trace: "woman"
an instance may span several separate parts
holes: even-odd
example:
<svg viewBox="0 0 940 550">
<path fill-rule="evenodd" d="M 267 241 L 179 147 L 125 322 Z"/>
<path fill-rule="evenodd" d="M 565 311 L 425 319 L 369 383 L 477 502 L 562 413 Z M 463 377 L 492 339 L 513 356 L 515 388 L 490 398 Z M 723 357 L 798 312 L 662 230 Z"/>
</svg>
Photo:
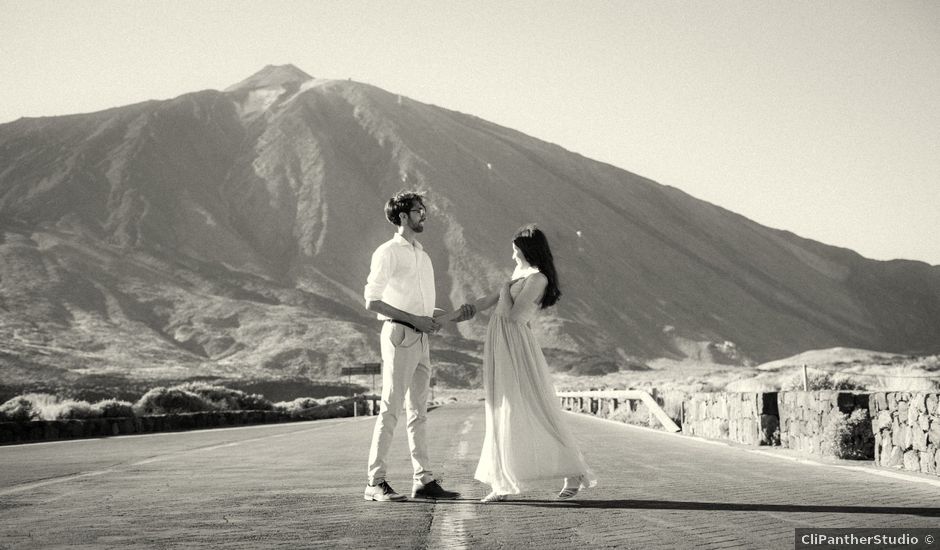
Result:
<svg viewBox="0 0 940 550">
<path fill-rule="evenodd" d="M 485 434 L 482 452 L 475 474 L 476 479 L 490 485 L 492 489 L 482 502 L 505 501 L 507 495 L 520 493 L 537 480 L 564 478 L 564 485 L 556 499 L 563 500 L 573 498 L 580 489 L 594 486 L 596 481 L 568 429 L 552 384 L 546 361 L 529 325 L 538 310 L 555 305 L 561 294 L 551 251 L 544 233 L 532 224 L 520 229 L 513 238 L 513 258 L 517 264 L 512 279 L 495 294 L 476 303 L 477 311 L 497 306 L 489 322 L 484 348 Z"/>
</svg>

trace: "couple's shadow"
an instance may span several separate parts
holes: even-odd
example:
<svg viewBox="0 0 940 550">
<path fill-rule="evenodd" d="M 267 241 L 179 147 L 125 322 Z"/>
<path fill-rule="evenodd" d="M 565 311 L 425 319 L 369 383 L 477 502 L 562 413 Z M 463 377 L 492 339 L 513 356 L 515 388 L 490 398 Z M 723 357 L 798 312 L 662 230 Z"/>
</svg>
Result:
<svg viewBox="0 0 940 550">
<path fill-rule="evenodd" d="M 826 513 L 892 515 L 912 515 L 928 517 L 940 517 L 940 508 L 920 507 L 829 505 L 770 504 L 686 501 L 644 500 L 627 499 L 613 500 L 576 499 L 563 501 L 530 499 L 509 500 L 482 504 L 479 499 L 462 498 L 454 500 L 423 501 L 446 505 L 514 506 L 584 509 L 615 509 L 660 510 L 711 511 L 744 512 L 802 513 Z"/>
</svg>

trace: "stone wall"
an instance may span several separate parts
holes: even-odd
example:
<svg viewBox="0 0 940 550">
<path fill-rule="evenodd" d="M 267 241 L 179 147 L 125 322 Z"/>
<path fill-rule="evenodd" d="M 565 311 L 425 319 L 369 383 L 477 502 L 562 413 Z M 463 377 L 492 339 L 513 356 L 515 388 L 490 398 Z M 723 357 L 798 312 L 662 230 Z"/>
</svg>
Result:
<svg viewBox="0 0 940 550">
<path fill-rule="evenodd" d="M 728 440 L 751 445 L 778 445 L 777 433 L 778 421 L 776 393 L 695 393 L 688 396 L 683 409 L 682 430 L 684 434 L 714 439 Z"/>
<path fill-rule="evenodd" d="M 866 393 L 828 390 L 806 392 L 730 393 L 658 394 L 655 399 L 668 410 L 673 409 L 681 402 L 681 418 L 677 419 L 683 434 L 714 439 L 728 440 L 751 445 L 777 445 L 808 453 L 874 461 L 876 466 L 940 475 L 940 394 L 899 392 Z M 636 410 L 635 406 L 613 399 L 594 398 L 586 391 L 583 395 L 562 398 L 562 406 L 569 410 L 618 419 L 618 413 L 624 408 Z"/>
<path fill-rule="evenodd" d="M 877 466 L 919 472 L 936 475 L 940 474 L 940 405 L 940 395 L 933 393 L 890 392 L 888 393 L 872 393 L 871 400 L 872 428 L 875 434 L 875 447 L 874 458 Z"/>
<path fill-rule="evenodd" d="M 866 428 L 868 423 L 869 393 L 820 390 L 805 392 L 799 391 L 781 392 L 778 399 L 780 418 L 780 442 L 782 446 L 796 450 L 816 454 L 831 454 L 826 448 L 832 449 L 837 443 L 834 439 L 838 436 L 836 423 L 846 415 L 850 415 L 857 409 L 864 411 Z M 845 449 L 842 457 L 864 459 L 871 459 L 873 455 L 873 439 L 869 436 L 847 437 L 846 441 L 841 444 Z"/>
</svg>

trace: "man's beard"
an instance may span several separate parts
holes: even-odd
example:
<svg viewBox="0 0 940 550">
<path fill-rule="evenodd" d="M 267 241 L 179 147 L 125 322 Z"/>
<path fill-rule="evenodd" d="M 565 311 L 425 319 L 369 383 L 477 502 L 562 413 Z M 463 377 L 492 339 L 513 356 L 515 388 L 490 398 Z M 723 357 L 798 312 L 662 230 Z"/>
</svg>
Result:
<svg viewBox="0 0 940 550">
<path fill-rule="evenodd" d="M 422 233 L 424 229 L 424 226 L 422 222 L 413 223 L 409 221 L 409 228 L 416 233 Z"/>
</svg>

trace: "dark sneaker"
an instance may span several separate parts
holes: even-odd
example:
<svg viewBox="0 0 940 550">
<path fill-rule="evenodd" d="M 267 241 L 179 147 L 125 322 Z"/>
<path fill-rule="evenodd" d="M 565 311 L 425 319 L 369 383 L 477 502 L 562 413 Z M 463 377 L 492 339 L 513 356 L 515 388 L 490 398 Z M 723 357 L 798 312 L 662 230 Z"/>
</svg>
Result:
<svg viewBox="0 0 940 550">
<path fill-rule="evenodd" d="M 437 499 L 455 499 L 459 497 L 460 493 L 443 489 L 435 479 L 426 484 L 422 484 L 418 483 L 414 484 L 412 492 L 412 498 Z"/>
<path fill-rule="evenodd" d="M 364 492 L 364 500 L 371 501 L 399 501 L 404 500 L 408 497 L 395 492 L 387 482 L 384 481 L 376 485 L 367 485 Z"/>
</svg>

